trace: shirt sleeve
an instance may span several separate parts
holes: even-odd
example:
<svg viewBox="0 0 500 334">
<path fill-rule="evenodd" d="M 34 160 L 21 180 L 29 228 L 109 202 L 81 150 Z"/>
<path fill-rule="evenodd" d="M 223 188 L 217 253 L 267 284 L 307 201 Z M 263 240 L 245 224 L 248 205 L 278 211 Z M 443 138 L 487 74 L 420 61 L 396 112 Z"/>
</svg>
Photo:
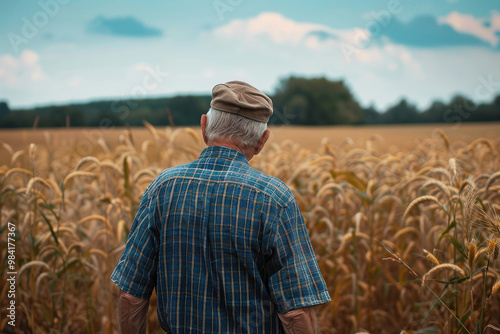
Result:
<svg viewBox="0 0 500 334">
<path fill-rule="evenodd" d="M 324 280 L 321 274 L 308 234 L 303 217 L 294 199 L 283 210 L 273 227 L 275 234 L 272 238 L 271 262 L 269 267 L 273 269 L 269 276 L 268 282 L 271 295 L 278 309 L 279 314 L 300 308 L 322 304 L 331 300 Z"/>
<path fill-rule="evenodd" d="M 125 249 L 121 256 L 117 265 L 111 276 L 111 280 L 123 291 L 137 298 L 149 299 L 156 284 L 157 269 L 158 239 L 158 231 L 155 224 L 152 210 L 155 208 L 154 201 L 145 193 L 142 199 L 139 210 L 135 218 L 128 236 Z"/>
</svg>

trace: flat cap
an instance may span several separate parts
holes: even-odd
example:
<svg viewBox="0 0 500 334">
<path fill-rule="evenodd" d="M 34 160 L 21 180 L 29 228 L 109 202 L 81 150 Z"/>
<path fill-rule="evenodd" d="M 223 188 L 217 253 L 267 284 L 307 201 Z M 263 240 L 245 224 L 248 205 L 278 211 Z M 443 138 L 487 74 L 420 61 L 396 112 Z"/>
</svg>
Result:
<svg viewBox="0 0 500 334">
<path fill-rule="evenodd" d="M 219 111 L 236 114 L 241 116 L 258 122 L 267 123 L 273 112 L 273 107 L 272 100 L 263 93 L 254 87 L 244 82 L 238 81 L 231 81 L 224 84 L 217 84 L 212 90 L 212 96 L 211 107 Z"/>
</svg>

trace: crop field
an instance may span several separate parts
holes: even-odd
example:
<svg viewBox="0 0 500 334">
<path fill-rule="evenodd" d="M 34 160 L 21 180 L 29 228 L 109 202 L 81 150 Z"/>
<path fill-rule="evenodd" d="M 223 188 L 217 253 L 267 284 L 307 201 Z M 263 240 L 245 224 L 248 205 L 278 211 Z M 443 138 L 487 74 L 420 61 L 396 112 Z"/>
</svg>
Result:
<svg viewBox="0 0 500 334">
<path fill-rule="evenodd" d="M 321 333 L 500 333 L 500 123 L 483 124 L 365 127 L 297 128 L 277 127 L 263 152 L 251 161 L 252 166 L 284 181 L 292 190 L 303 213 L 321 270 L 333 300 L 317 308 Z M 145 129 L 77 129 L 0 131 L 0 258 L 2 267 L 0 332 L 9 333 L 117 333 L 116 301 L 119 291 L 109 278 L 122 252 L 134 216 L 146 187 L 163 169 L 193 160 L 205 146 L 197 128 L 156 128 L 146 123 Z M 156 300 L 153 294 L 148 315 L 148 330 L 152 333 L 161 332 L 156 315 Z"/>
</svg>

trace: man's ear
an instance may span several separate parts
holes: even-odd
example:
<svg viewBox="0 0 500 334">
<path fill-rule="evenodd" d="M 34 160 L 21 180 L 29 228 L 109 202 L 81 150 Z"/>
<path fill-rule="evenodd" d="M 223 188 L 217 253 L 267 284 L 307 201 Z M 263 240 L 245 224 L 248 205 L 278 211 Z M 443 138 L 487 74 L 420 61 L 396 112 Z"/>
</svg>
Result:
<svg viewBox="0 0 500 334">
<path fill-rule="evenodd" d="M 268 139 L 269 139 L 270 134 L 270 130 L 268 129 L 266 129 L 264 133 L 262 135 L 257 144 L 254 155 L 256 155 L 260 153 Z"/>
<path fill-rule="evenodd" d="M 205 114 L 204 113 L 201 117 L 200 123 L 201 125 L 202 134 L 204 142 L 208 145 L 208 141 L 206 135 L 207 116 L 206 114 Z"/>
</svg>

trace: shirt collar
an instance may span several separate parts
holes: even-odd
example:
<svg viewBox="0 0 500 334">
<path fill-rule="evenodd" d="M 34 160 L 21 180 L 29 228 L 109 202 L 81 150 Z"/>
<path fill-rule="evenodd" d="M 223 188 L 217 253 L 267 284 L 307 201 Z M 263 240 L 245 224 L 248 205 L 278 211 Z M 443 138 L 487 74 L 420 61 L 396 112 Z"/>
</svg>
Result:
<svg viewBox="0 0 500 334">
<path fill-rule="evenodd" d="M 238 161 L 244 163 L 249 164 L 248 160 L 244 154 L 234 149 L 222 146 L 211 146 L 213 147 L 208 147 L 203 150 L 200 155 L 198 159 L 209 158 L 221 158 Z"/>
</svg>

